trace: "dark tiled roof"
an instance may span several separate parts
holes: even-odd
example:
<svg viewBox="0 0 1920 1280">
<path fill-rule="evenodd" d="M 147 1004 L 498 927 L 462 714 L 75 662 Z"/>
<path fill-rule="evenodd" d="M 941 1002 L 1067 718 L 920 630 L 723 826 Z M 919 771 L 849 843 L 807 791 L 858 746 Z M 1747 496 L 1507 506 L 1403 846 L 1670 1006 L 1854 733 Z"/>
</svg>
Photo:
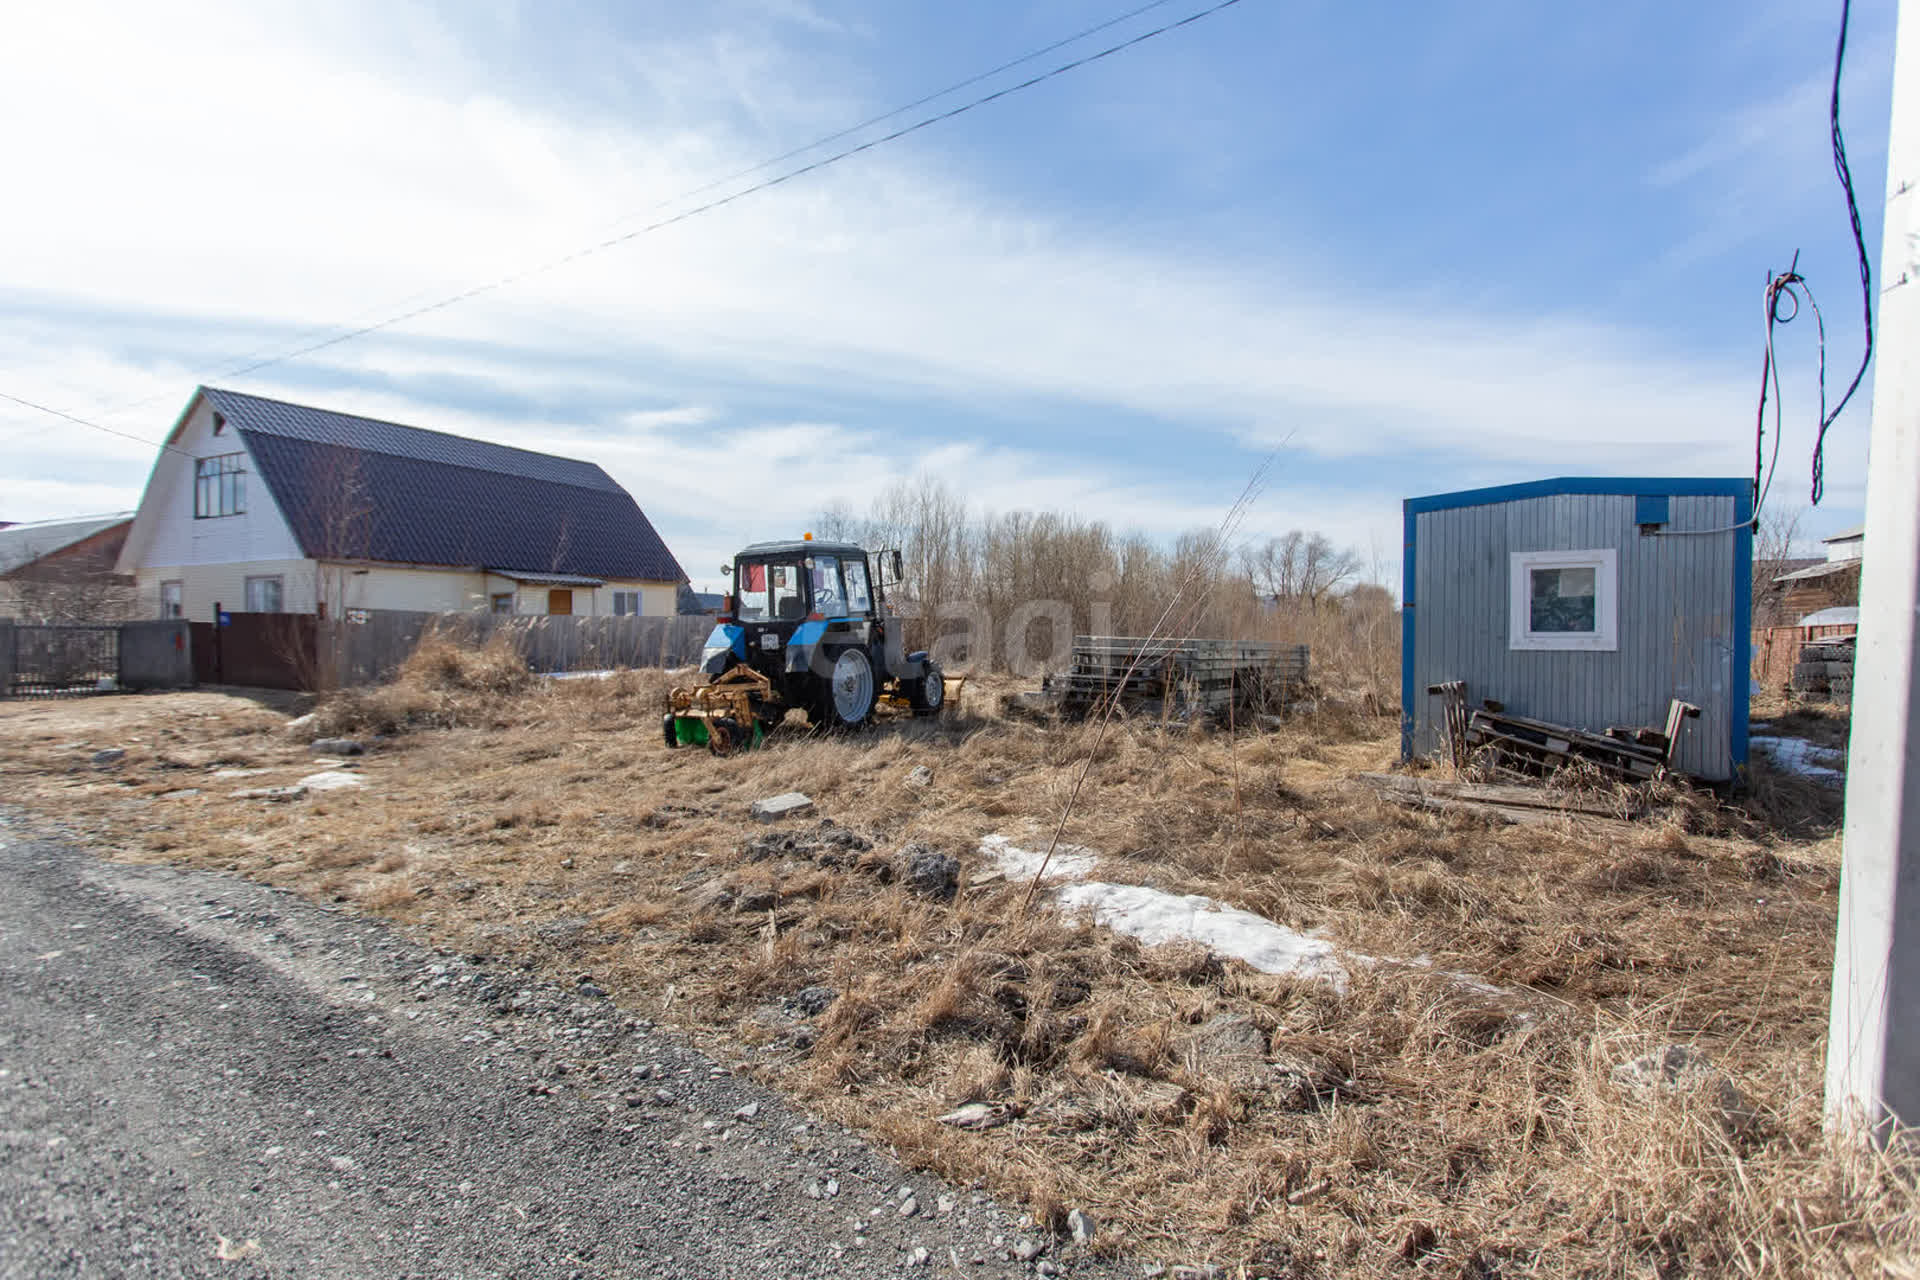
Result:
<svg viewBox="0 0 1920 1280">
<path fill-rule="evenodd" d="M 256 466 L 308 557 L 462 566 L 676 582 L 686 576 L 632 497 L 597 465 L 387 422 L 204 387 L 202 393 L 243 439 Z"/>
</svg>

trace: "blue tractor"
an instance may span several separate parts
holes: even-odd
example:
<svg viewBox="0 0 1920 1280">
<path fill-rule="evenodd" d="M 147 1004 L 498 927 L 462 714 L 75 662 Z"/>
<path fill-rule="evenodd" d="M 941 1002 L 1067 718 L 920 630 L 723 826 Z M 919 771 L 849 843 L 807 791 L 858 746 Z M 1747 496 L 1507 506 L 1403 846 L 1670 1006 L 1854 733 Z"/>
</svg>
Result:
<svg viewBox="0 0 1920 1280">
<path fill-rule="evenodd" d="M 816 727 L 851 728 L 867 723 L 881 700 L 903 705 L 922 715 L 937 715 L 947 703 L 949 686 L 937 663 L 924 651 L 906 652 L 903 623 L 887 607 L 886 586 L 901 581 L 901 565 L 898 551 L 871 553 L 852 543 L 816 541 L 809 535 L 801 541 L 757 543 L 740 551 L 726 570 L 731 582 L 721 617 L 707 641 L 700 665 L 708 683 L 672 691 L 663 727 L 667 746 L 703 744 L 720 754 L 757 743 L 795 707 Z"/>
</svg>

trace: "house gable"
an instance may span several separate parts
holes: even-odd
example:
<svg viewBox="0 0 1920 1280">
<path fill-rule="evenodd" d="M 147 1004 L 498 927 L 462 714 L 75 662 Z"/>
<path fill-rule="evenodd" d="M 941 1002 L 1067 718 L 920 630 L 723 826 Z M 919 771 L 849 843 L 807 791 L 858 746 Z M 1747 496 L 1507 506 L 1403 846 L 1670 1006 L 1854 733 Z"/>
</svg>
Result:
<svg viewBox="0 0 1920 1280">
<path fill-rule="evenodd" d="M 119 560 L 119 572 L 131 575 L 148 568 L 300 560 L 306 556 L 268 486 L 260 481 L 257 464 L 237 428 L 221 418 L 204 393 L 197 393 L 175 426 L 153 468 Z M 201 519 L 195 516 L 196 460 L 237 453 L 244 459 L 244 512 Z"/>
</svg>

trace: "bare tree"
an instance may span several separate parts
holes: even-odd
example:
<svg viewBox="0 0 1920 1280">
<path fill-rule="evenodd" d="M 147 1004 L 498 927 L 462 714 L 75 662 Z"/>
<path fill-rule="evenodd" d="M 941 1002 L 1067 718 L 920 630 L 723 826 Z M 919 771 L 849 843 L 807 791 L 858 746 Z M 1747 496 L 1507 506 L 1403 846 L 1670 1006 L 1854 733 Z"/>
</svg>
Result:
<svg viewBox="0 0 1920 1280">
<path fill-rule="evenodd" d="M 1757 626 L 1785 625 L 1791 621 L 1786 615 L 1784 592 L 1775 586 L 1775 580 L 1792 570 L 1795 561 L 1794 550 L 1805 508 L 1797 505 L 1774 506 L 1763 512 L 1754 538 L 1752 566 L 1752 625 Z"/>
<path fill-rule="evenodd" d="M 1243 552 L 1242 567 L 1256 590 L 1270 603 L 1300 602 L 1319 608 L 1335 589 L 1356 576 L 1362 566 L 1359 555 L 1351 549 L 1337 547 L 1323 533 L 1294 530 Z"/>
<path fill-rule="evenodd" d="M 0 579 L 0 615 L 10 615 L 25 623 L 73 623 L 118 621 L 133 617 L 137 592 L 132 579 L 111 572 L 111 566 L 102 567 L 89 562 L 53 558 L 29 564 Z"/>
</svg>

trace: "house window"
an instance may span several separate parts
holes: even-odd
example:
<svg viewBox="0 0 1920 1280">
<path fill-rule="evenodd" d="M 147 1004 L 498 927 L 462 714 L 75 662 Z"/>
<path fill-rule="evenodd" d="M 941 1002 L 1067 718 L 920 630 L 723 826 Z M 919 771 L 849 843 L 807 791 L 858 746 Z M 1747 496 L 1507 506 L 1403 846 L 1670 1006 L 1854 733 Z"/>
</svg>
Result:
<svg viewBox="0 0 1920 1280">
<path fill-rule="evenodd" d="M 160 583 L 160 607 L 159 616 L 164 619 L 177 619 L 184 616 L 184 586 L 182 580 L 171 580 Z"/>
<path fill-rule="evenodd" d="M 614 616 L 638 615 L 642 613 L 642 593 L 638 591 L 629 591 L 615 590 L 612 594 Z"/>
<path fill-rule="evenodd" d="M 245 513 L 245 455 L 240 452 L 196 460 L 195 518 L 211 518 Z"/>
<path fill-rule="evenodd" d="M 1617 614 L 1617 552 L 1613 549 L 1511 553 L 1510 618 L 1509 647 L 1515 650 L 1561 650 L 1616 651 L 1618 647 Z"/>
<path fill-rule="evenodd" d="M 283 599 L 283 580 L 280 575 L 246 577 L 245 582 L 246 611 L 258 613 L 282 613 Z"/>
<path fill-rule="evenodd" d="M 512 615 L 515 611 L 515 593 L 509 592 L 491 594 L 490 602 L 491 612 L 495 614 Z"/>
</svg>

